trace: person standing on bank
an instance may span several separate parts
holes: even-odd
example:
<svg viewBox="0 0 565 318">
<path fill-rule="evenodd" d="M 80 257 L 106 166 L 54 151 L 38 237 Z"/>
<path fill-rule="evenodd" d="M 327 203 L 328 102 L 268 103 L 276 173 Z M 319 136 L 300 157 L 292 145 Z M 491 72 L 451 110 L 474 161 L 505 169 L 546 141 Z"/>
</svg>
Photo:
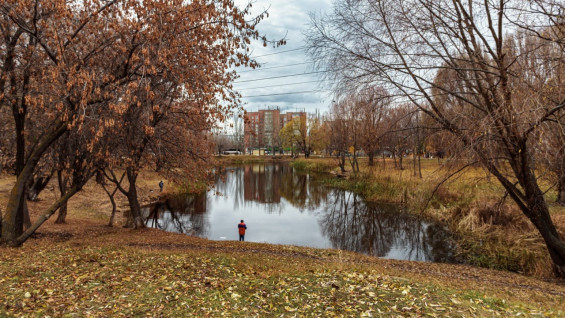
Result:
<svg viewBox="0 0 565 318">
<path fill-rule="evenodd" d="M 247 227 L 243 220 L 240 220 L 242 221 L 238 224 L 239 236 L 239 241 L 244 241 L 244 238 Z"/>
<path fill-rule="evenodd" d="M 163 191 L 164 183 L 161 179 L 161 181 L 159 183 L 160 192 L 162 192 Z"/>
</svg>

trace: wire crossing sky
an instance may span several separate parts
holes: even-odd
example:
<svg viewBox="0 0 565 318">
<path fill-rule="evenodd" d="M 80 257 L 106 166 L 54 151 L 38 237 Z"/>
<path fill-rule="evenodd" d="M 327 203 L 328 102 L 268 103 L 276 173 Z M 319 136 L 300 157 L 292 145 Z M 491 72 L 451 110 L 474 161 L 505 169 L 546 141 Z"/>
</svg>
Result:
<svg viewBox="0 0 565 318">
<path fill-rule="evenodd" d="M 271 46 L 263 47 L 262 43 L 251 43 L 252 55 L 262 66 L 256 69 L 244 68 L 237 69 L 240 76 L 234 83 L 234 88 L 242 94 L 243 107 L 248 111 L 256 111 L 260 109 L 278 107 L 283 111 L 289 111 L 304 110 L 312 114 L 317 110 L 322 113 L 327 111 L 332 99 L 326 88 L 320 85 L 321 76 L 325 72 L 315 70 L 305 47 L 304 36 L 310 20 L 309 12 L 321 12 L 331 9 L 331 0 L 288 0 L 284 1 L 268 0 L 255 0 L 253 4 L 253 12 L 257 13 L 267 9 L 270 16 L 259 24 L 258 31 L 272 40 L 277 40 L 285 37 L 287 42 L 285 46 L 275 48 Z M 246 0 L 235 1 L 242 6 L 246 4 Z"/>
</svg>

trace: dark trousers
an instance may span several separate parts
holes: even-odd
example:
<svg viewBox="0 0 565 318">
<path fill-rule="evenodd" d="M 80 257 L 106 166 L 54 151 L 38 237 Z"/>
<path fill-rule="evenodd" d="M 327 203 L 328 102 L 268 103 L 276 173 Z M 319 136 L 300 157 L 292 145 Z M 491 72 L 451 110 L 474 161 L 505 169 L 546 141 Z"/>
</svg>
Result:
<svg viewBox="0 0 565 318">
<path fill-rule="evenodd" d="M 239 241 L 244 241 L 244 235 L 241 235 L 240 233 L 239 237 Z"/>
</svg>

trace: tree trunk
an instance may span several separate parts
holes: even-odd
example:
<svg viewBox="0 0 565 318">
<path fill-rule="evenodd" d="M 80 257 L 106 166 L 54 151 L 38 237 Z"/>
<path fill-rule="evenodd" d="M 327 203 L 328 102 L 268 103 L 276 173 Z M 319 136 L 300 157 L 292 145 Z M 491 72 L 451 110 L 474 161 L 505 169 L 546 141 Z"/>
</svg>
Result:
<svg viewBox="0 0 565 318">
<path fill-rule="evenodd" d="M 553 223 L 552 223 L 548 208 L 540 190 L 540 194 L 533 198 L 528 204 L 530 212 L 526 215 L 536 227 L 545 241 L 548 251 L 553 263 L 553 269 L 557 277 L 565 277 L 565 242 L 560 237 Z"/>
<path fill-rule="evenodd" d="M 370 166 L 374 166 L 374 152 L 370 151 L 368 154 L 368 165 Z"/>
<path fill-rule="evenodd" d="M 556 202 L 557 203 L 562 206 L 565 206 L 565 174 L 561 174 L 563 175 L 559 176 L 557 190 L 558 190 Z"/>
<path fill-rule="evenodd" d="M 339 166 L 340 168 L 342 173 L 346 172 L 345 171 L 345 153 L 343 152 L 341 152 L 339 159 Z"/>
<path fill-rule="evenodd" d="M 535 174 L 530 164 L 530 154 L 524 146 L 519 158 L 512 162 L 516 164 L 515 170 L 520 172 L 518 176 L 521 186 L 524 190 L 523 194 L 516 188 L 514 184 L 507 179 L 497 168 L 492 162 L 484 162 L 485 165 L 494 176 L 500 181 L 514 201 L 517 203 L 522 212 L 534 225 L 544 240 L 548 251 L 553 263 L 553 269 L 557 277 L 565 277 L 565 243 L 557 231 L 552 221 L 543 191 L 539 187 Z"/>
<path fill-rule="evenodd" d="M 23 205 L 24 227 L 24 231 L 32 226 L 30 216 L 28 207 L 27 202 L 28 201 L 24 200 Z"/>
<path fill-rule="evenodd" d="M 9 201 L 4 221 L 9 223 L 3 226 L 3 231 L 10 231 L 10 237 L 5 237 L 4 232 L 3 232 L 2 237 L 6 239 L 13 239 L 21 235 L 24 230 L 24 216 L 26 208 L 25 196 L 27 180 L 32 176 L 31 171 L 29 171 L 30 173 L 23 176 L 26 177 L 23 188 L 17 187 L 17 191 L 21 193 L 19 197 L 13 201 Z M 19 113 L 19 107 L 13 105 L 13 113 L 16 129 L 16 153 L 15 170 L 17 177 L 21 176 L 25 166 L 25 138 L 24 134 L 25 112 Z M 11 207 L 16 208 L 12 215 Z M 16 184 L 13 189 L 13 191 L 16 187 Z"/>
<path fill-rule="evenodd" d="M 418 170 L 419 178 L 421 179 L 423 178 L 422 174 L 421 165 L 421 156 L 418 156 Z"/>
<path fill-rule="evenodd" d="M 553 263 L 553 269 L 557 277 L 565 277 L 565 243 L 557 231 L 552 221 L 544 194 L 538 184 L 530 154 L 526 147 L 522 147 L 523 149 L 520 154 L 520 158 L 522 163 L 521 168 L 521 179 L 525 194 L 526 209 L 522 208 L 523 213 L 529 218 L 539 231 L 544 240 Z"/>
<path fill-rule="evenodd" d="M 66 130 L 66 125 L 62 120 L 54 125 L 55 128 L 49 133 L 43 135 L 37 143 L 36 148 L 31 153 L 25 165 L 22 170 L 18 175 L 16 182 L 11 191 L 6 208 L 6 212 L 2 222 L 2 240 L 8 242 L 14 241 L 23 232 L 23 213 L 24 215 L 23 202 L 25 199 L 26 186 L 29 179 L 33 176 L 33 171 L 37 165 L 42 155 L 50 145 L 62 135 Z"/>
<path fill-rule="evenodd" d="M 360 171 L 358 159 L 356 156 L 355 163 L 357 171 L 358 173 Z"/>
<path fill-rule="evenodd" d="M 112 210 L 110 219 L 108 225 L 109 227 L 113 227 L 115 218 L 115 215 L 117 210 L 117 206 L 116 202 L 114 198 L 114 195 L 109 195 L 112 206 Z"/>
<path fill-rule="evenodd" d="M 59 198 L 46 212 L 44 215 L 40 216 L 36 222 L 29 228 L 14 240 L 10 240 L 9 243 L 13 246 L 19 246 L 22 244 L 46 221 L 57 211 L 62 204 L 68 201 L 68 199 L 78 192 L 86 182 L 85 182 L 80 185 L 78 185 L 69 190 L 64 197 Z"/>
<path fill-rule="evenodd" d="M 414 147 L 413 158 L 413 176 L 417 176 L 417 170 L 416 153 L 416 147 Z"/>
<path fill-rule="evenodd" d="M 348 158 L 350 158 L 349 160 L 352 170 L 353 173 L 357 172 L 356 171 L 356 167 L 355 162 L 356 164 L 356 158 L 355 153 L 353 154 Z"/>
<path fill-rule="evenodd" d="M 125 175 L 126 174 L 122 174 L 121 178 L 118 180 L 116 178 L 116 184 L 114 189 L 111 193 L 106 187 L 105 178 L 104 174 L 103 174 L 99 172 L 97 175 L 97 181 L 106 193 L 108 196 L 112 205 L 112 210 L 110 219 L 108 225 L 109 227 L 113 227 L 114 225 L 115 216 L 117 211 L 117 205 L 114 197 L 115 197 L 116 192 L 120 189 L 121 185 L 121 183 Z"/>
<path fill-rule="evenodd" d="M 50 176 L 40 176 L 36 178 L 38 179 L 32 178 L 32 179 L 30 183 L 30 186 L 28 186 L 27 193 L 27 199 L 31 201 L 36 201 L 41 191 L 45 189 L 49 182 L 52 176 L 52 174 L 48 175 Z"/>
<path fill-rule="evenodd" d="M 138 199 L 136 187 L 137 172 L 131 167 L 128 167 L 126 170 L 129 183 L 129 188 L 127 194 L 126 194 L 130 208 L 130 212 L 125 227 L 132 228 L 144 228 L 145 226 L 141 216 L 141 208 Z"/>
<path fill-rule="evenodd" d="M 61 224 L 66 223 L 67 207 L 67 202 L 65 201 L 60 205 L 58 216 L 55 222 L 57 224 Z M 61 197 L 64 197 L 66 193 L 66 179 L 63 175 L 61 170 L 60 170 L 58 171 L 57 172 L 57 176 L 60 194 L 61 194 Z"/>
</svg>

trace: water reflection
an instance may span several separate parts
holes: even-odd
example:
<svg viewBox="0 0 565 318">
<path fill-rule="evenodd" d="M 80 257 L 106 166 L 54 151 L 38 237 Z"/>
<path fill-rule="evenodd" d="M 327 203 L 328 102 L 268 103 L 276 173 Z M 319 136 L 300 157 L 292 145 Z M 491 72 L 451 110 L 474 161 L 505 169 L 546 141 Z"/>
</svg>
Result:
<svg viewBox="0 0 565 318">
<path fill-rule="evenodd" d="M 446 231 L 441 226 L 428 223 L 411 214 L 400 211 L 397 206 L 380 204 L 366 204 L 358 196 L 353 193 L 341 190 L 334 190 L 326 205 L 326 211 L 320 221 L 323 233 L 328 236 L 334 248 L 344 249 L 381 257 L 396 259 L 423 260 L 438 262 L 448 262 L 452 256 L 450 252 L 451 248 Z"/>
<path fill-rule="evenodd" d="M 198 196 L 179 196 L 156 204 L 146 209 L 147 225 L 165 230 L 191 234 L 212 239 L 237 239 L 236 224 L 243 218 L 249 227 L 245 240 L 250 241 L 344 249 L 387 258 L 442 262 L 451 261 L 452 256 L 449 236 L 442 226 L 423 221 L 415 216 L 401 211 L 397 206 L 368 204 L 355 194 L 344 190 L 328 188 L 316 182 L 314 176 L 298 172 L 284 164 L 258 164 L 224 169 L 218 176 L 215 188 Z"/>
<path fill-rule="evenodd" d="M 207 231 L 210 227 L 205 217 L 207 202 L 206 192 L 199 195 L 190 195 L 186 194 L 168 198 L 165 200 L 160 200 L 148 207 L 142 208 L 146 226 L 172 232 L 183 233 L 199 236 L 206 236 Z"/>
</svg>

